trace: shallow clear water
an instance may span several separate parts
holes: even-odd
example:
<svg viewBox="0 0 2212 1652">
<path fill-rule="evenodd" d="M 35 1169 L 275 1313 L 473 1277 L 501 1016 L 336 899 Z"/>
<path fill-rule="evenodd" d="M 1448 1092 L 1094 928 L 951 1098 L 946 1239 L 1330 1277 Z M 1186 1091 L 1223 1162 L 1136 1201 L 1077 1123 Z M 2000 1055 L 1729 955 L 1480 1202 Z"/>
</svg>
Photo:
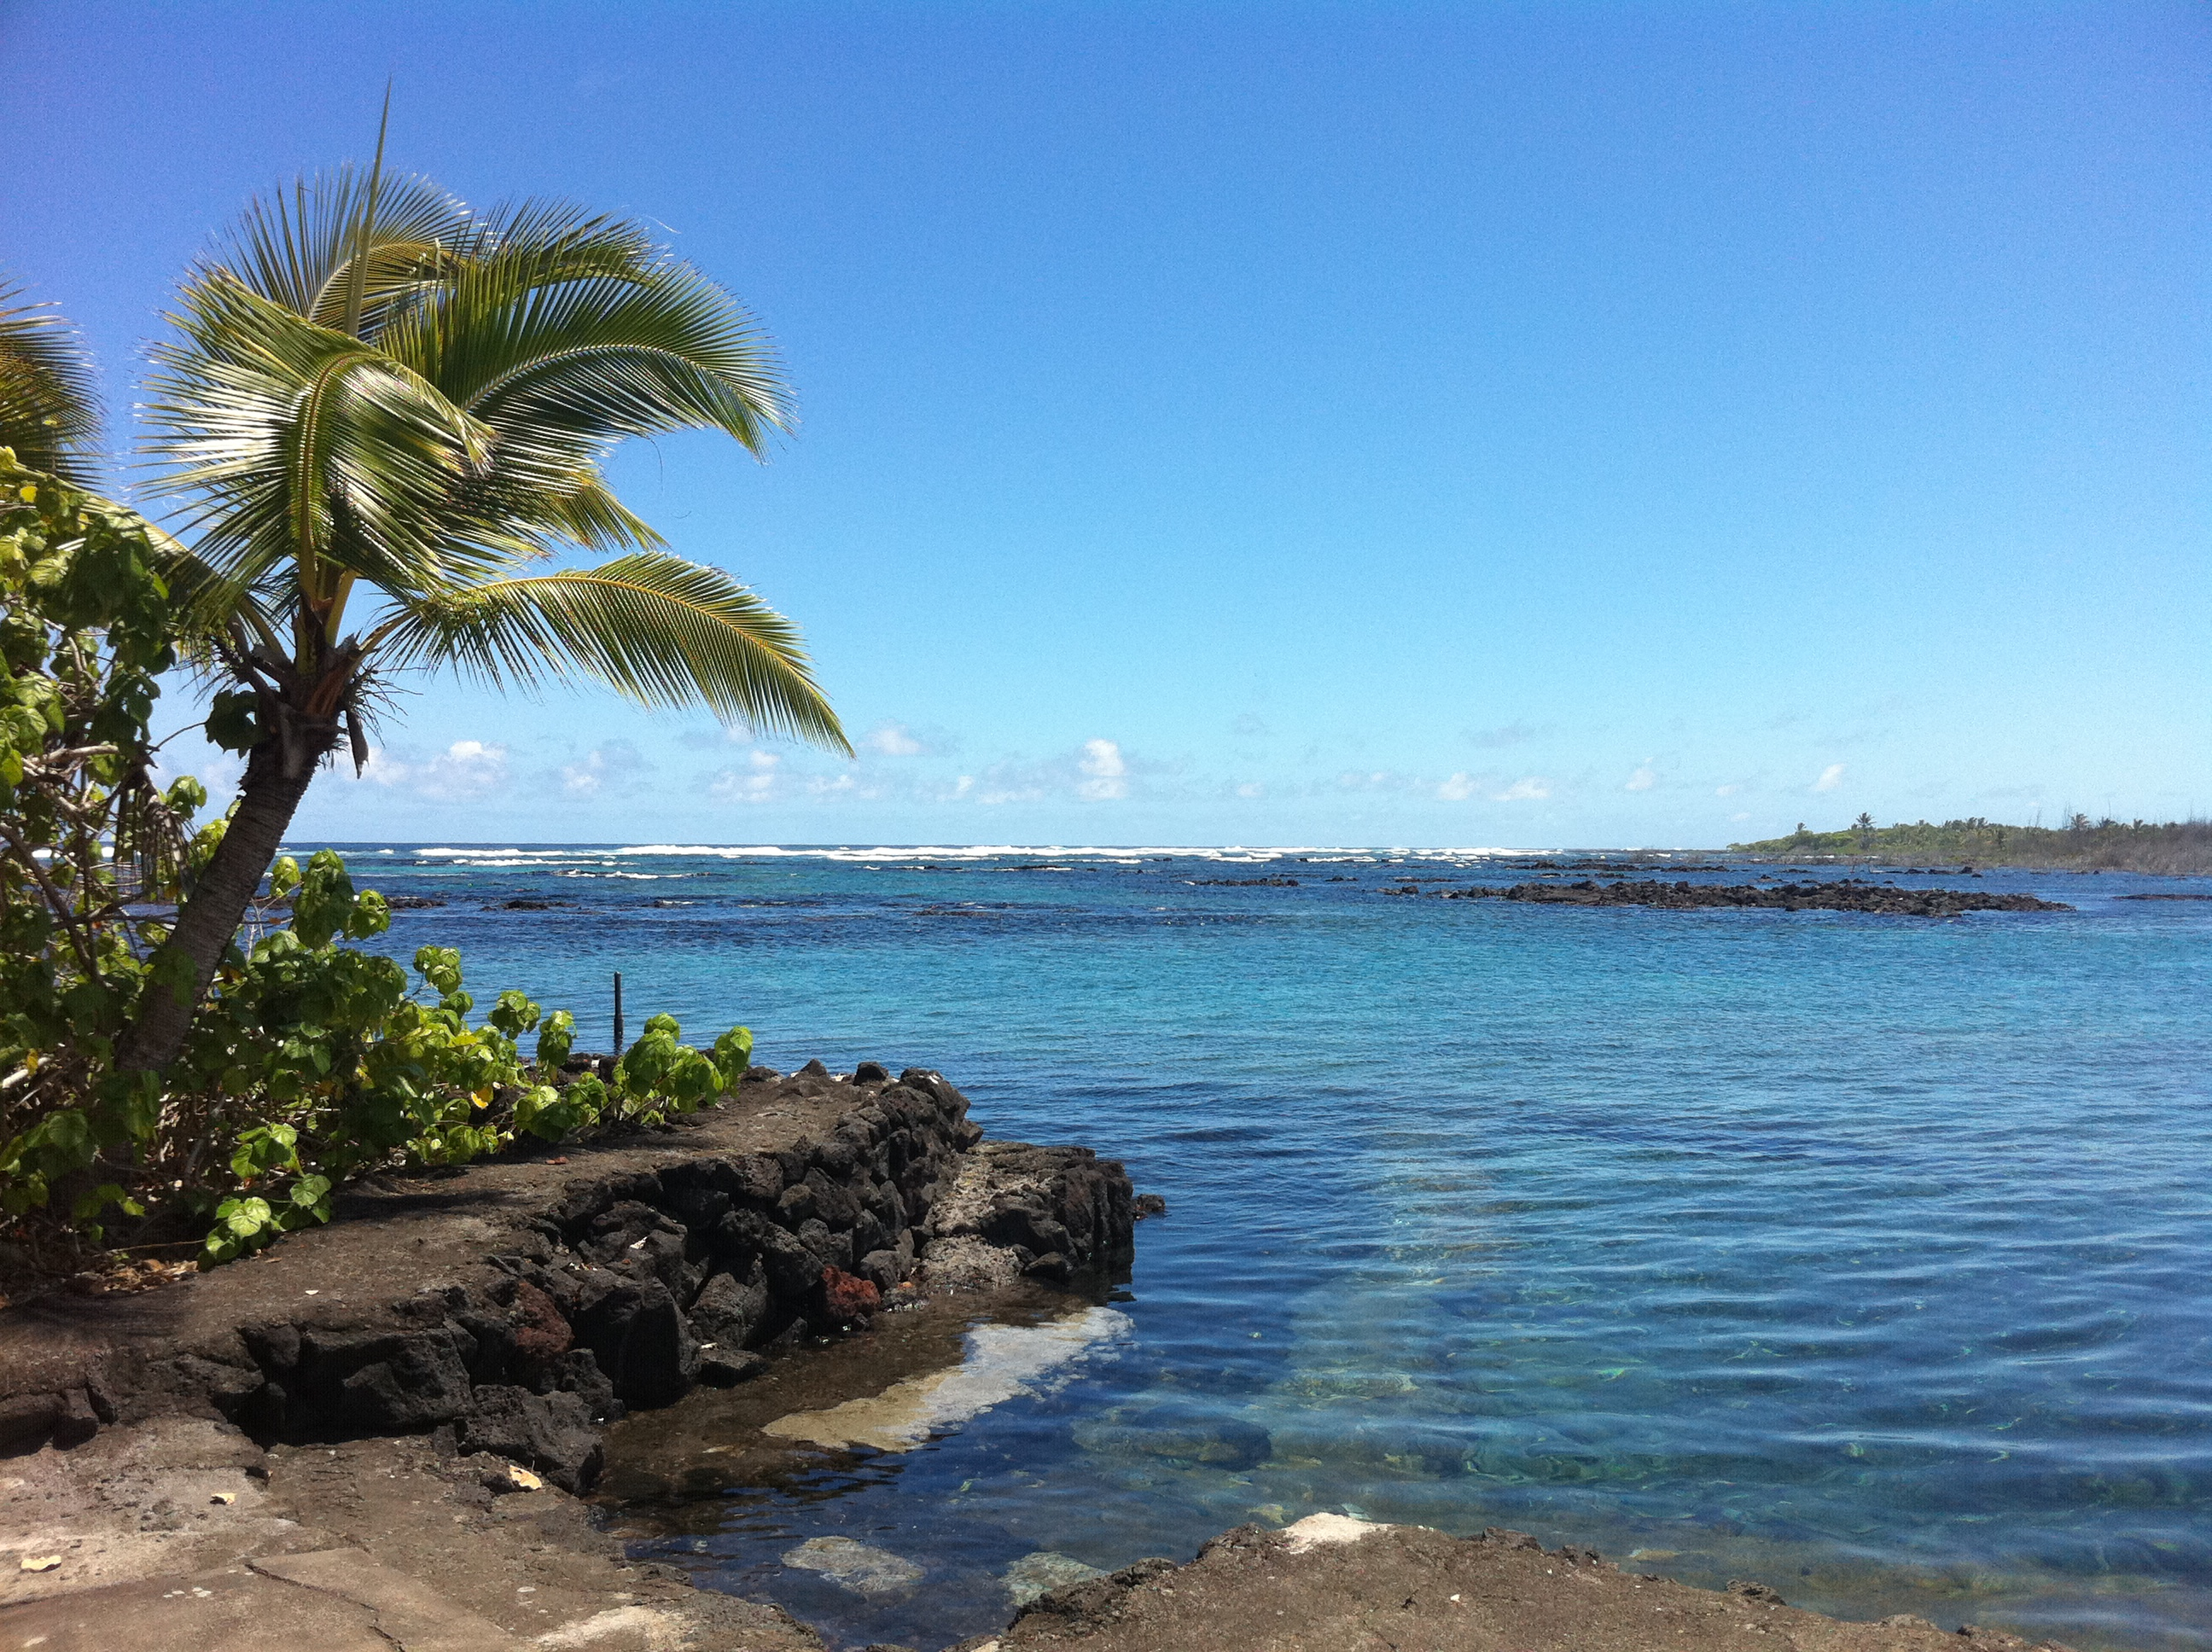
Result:
<svg viewBox="0 0 2212 1652">
<path fill-rule="evenodd" d="M 1899 883 L 2034 890 L 2079 909 L 1937 921 L 1838 914 L 1567 908 L 1382 897 L 1386 877 L 1511 882 L 1531 874 L 1471 857 L 1044 853 L 472 850 L 349 848 L 360 881 L 453 904 L 398 914 L 390 945 L 459 944 L 479 994 L 511 984 L 579 1011 L 581 1048 L 605 1047 L 607 972 L 625 972 L 631 1025 L 665 1008 L 700 1036 L 744 1020 L 770 1065 L 876 1059 L 944 1069 L 994 1135 L 1092 1144 L 1172 1207 L 1141 1229 L 1127 1329 L 1055 1376 L 906 1455 L 830 1456 L 789 1483 L 697 1508 L 650 1549 L 717 1586 L 782 1600 L 842 1645 L 944 1643 L 1006 1621 L 1005 1569 L 1041 1549 L 1107 1569 L 1150 1553 L 1184 1558 L 1223 1527 L 1332 1509 L 1464 1531 L 1510 1524 L 1698 1582 L 1755 1576 L 1820 1610 L 1990 1622 L 2088 1647 L 2212 1647 L 2212 902 L 2118 900 L 2203 883 L 2055 874 L 1899 878 Z M 921 1582 L 864 1594 L 783 1558 L 820 1537 L 852 1538 L 919 1567 Z M 1297 887 L 1222 887 L 1195 880 L 1276 875 Z M 574 902 L 544 912 L 497 909 L 513 897 Z"/>
</svg>

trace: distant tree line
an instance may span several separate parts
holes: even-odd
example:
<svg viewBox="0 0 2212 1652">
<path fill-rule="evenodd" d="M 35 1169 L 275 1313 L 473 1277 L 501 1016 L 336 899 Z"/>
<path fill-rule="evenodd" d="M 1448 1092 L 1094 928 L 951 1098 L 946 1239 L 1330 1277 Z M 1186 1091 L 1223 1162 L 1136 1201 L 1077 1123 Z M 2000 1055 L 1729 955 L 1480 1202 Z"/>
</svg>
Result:
<svg viewBox="0 0 2212 1652">
<path fill-rule="evenodd" d="M 2122 821 L 2074 812 L 2061 827 L 2021 826 L 1973 817 L 1933 823 L 1924 820 L 1880 827 L 1863 811 L 1850 826 L 1835 831 L 1811 831 L 1802 822 L 1790 836 L 1729 846 L 1735 852 L 1777 857 L 1861 856 L 1889 861 L 1931 860 L 1988 865 L 2131 871 L 2180 875 L 2212 873 L 2212 822 Z"/>
</svg>

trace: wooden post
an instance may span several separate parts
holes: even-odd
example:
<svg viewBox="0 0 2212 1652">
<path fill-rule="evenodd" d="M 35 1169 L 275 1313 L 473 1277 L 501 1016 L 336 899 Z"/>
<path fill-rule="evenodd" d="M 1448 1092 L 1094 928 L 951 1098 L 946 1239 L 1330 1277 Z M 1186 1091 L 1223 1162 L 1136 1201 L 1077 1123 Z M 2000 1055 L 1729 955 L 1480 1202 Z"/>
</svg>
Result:
<svg viewBox="0 0 2212 1652">
<path fill-rule="evenodd" d="M 613 1055 L 618 1060 L 623 1053 L 625 1041 L 625 1029 L 623 993 L 623 978 L 620 971 L 613 974 L 613 1025 L 612 1031 Z"/>
</svg>

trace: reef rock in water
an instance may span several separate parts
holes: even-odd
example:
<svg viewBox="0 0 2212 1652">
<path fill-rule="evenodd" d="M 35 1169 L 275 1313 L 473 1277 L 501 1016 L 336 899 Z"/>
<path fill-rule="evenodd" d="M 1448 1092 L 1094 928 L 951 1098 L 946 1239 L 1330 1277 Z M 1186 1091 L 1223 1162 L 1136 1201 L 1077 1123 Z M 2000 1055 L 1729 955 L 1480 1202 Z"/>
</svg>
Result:
<svg viewBox="0 0 2212 1652">
<path fill-rule="evenodd" d="M 1006 1592 L 1015 1606 L 1024 1606 L 1055 1589 L 1107 1576 L 1106 1571 L 1052 1551 L 1036 1551 L 1013 1562 L 1003 1575 Z"/>
<path fill-rule="evenodd" d="M 866 1596 L 883 1596 L 902 1593 L 922 1578 L 922 1568 L 901 1557 L 839 1535 L 811 1538 L 782 1556 L 785 1565 L 819 1572 L 847 1589 Z"/>
</svg>

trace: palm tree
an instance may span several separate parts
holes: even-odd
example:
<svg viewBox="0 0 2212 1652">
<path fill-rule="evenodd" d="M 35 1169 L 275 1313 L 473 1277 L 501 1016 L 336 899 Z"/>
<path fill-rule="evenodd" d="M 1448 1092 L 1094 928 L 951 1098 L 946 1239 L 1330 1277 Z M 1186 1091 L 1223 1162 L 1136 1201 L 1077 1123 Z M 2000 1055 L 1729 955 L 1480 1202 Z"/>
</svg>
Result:
<svg viewBox="0 0 2212 1652">
<path fill-rule="evenodd" d="M 88 489 L 94 483 L 92 449 L 100 429 L 92 361 L 63 318 L 49 305 L 24 303 L 22 288 L 0 282 L 0 446 L 14 449 L 18 464 Z"/>
<path fill-rule="evenodd" d="M 601 466 L 623 439 L 690 428 L 723 430 L 757 455 L 788 417 L 787 391 L 769 345 L 736 301 L 630 222 L 539 202 L 475 212 L 423 179 L 385 177 L 378 167 L 322 174 L 249 209 L 221 252 L 188 274 L 145 407 L 161 496 L 177 501 L 194 556 L 179 575 L 198 663 L 220 684 L 210 732 L 248 752 L 237 809 L 179 912 L 135 1023 L 118 1054 L 126 1070 L 158 1069 L 171 1060 L 319 765 L 344 741 L 358 769 L 368 759 L 363 716 L 392 673 L 440 667 L 495 688 L 580 676 L 648 706 L 702 706 L 726 720 L 851 752 L 811 671 L 795 628 L 721 570 L 678 559 L 609 489 Z M 612 556 L 588 569 L 530 573 L 527 565 L 574 548 Z"/>
</svg>

